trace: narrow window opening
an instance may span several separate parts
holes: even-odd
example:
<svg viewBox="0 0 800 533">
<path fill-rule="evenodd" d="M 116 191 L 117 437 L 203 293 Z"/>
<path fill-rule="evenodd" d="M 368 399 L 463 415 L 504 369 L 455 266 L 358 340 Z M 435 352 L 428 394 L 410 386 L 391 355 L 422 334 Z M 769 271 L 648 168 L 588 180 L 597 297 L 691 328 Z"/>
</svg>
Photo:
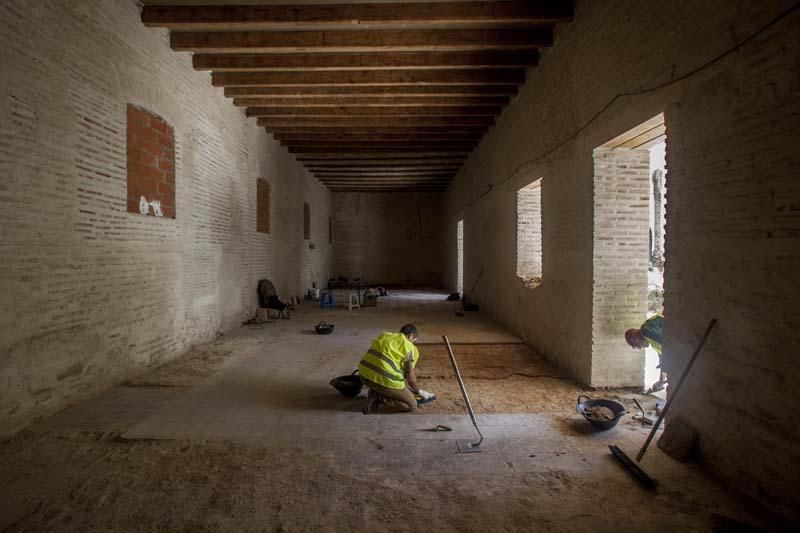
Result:
<svg viewBox="0 0 800 533">
<path fill-rule="evenodd" d="M 517 275 L 526 287 L 531 288 L 538 287 L 543 282 L 542 216 L 542 179 L 540 178 L 517 191 Z"/>
</svg>

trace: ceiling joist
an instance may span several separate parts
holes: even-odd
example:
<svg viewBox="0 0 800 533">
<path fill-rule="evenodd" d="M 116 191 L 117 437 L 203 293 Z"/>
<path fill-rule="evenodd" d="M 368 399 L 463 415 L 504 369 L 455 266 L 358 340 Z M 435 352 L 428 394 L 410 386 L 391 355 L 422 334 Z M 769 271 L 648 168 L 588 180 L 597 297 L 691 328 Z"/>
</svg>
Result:
<svg viewBox="0 0 800 533">
<path fill-rule="evenodd" d="M 167 28 L 171 30 L 262 30 L 316 28 L 322 26 L 361 28 L 406 25 L 428 26 L 433 25 L 516 24 L 552 24 L 572 19 L 571 3 L 567 1 L 549 0 L 529 0 L 524 2 L 514 1 L 486 2 L 415 3 L 403 2 L 379 4 L 285 5 L 195 6 L 165 5 L 145 6 L 142 15 L 142 21 L 146 26 Z"/>
<path fill-rule="evenodd" d="M 269 32 L 242 31 L 230 32 L 171 32 L 170 40 L 173 50 L 209 53 L 306 53 L 315 52 L 338 53 L 363 52 L 414 52 L 437 51 L 505 50 L 535 50 L 552 45 L 552 30 L 548 28 L 489 30 L 484 29 L 390 30 L 287 31 Z"/>
<path fill-rule="evenodd" d="M 407 69 L 474 69 L 525 68 L 538 64 L 538 51 L 498 50 L 483 51 L 445 52 L 403 52 L 349 53 L 334 54 L 328 53 L 299 53 L 287 54 L 283 53 L 261 54 L 194 54 L 193 65 L 196 70 L 207 70 L 222 72 L 292 71 L 298 70 L 310 71 L 390 70 Z"/>
<path fill-rule="evenodd" d="M 431 85 L 499 85 L 522 84 L 525 80 L 525 71 L 521 69 L 496 69 L 458 70 L 443 69 L 439 70 L 406 70 L 326 71 L 232 72 L 212 72 L 212 85 L 219 87 L 294 87 L 325 86 L 329 87 Z"/>
<path fill-rule="evenodd" d="M 192 62 L 196 71 L 210 71 L 212 85 L 224 88 L 224 94 L 269 133 L 332 191 L 442 191 L 526 80 L 526 70 L 537 67 L 541 49 L 552 45 L 554 25 L 572 19 L 572 0 L 505 0 L 497 1 L 473 1 L 258 5 L 147 5 L 141 12 L 144 25 L 169 29 L 173 50 L 195 52 Z"/>
</svg>

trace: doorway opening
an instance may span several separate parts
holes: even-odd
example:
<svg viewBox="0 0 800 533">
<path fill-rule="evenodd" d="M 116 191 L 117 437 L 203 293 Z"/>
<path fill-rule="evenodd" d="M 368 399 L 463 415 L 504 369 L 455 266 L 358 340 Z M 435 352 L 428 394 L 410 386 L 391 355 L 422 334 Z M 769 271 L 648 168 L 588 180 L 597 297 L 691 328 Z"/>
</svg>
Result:
<svg viewBox="0 0 800 533">
<path fill-rule="evenodd" d="M 664 247 L 665 238 L 664 215 L 666 184 L 665 145 L 666 139 L 665 118 L 662 113 L 594 149 L 593 254 L 593 299 L 591 381 L 592 386 L 641 386 L 646 390 L 659 380 L 659 357 L 655 350 L 634 350 L 625 342 L 625 330 L 641 327 L 648 318 L 663 311 Z"/>
<path fill-rule="evenodd" d="M 664 280 L 666 229 L 665 225 L 667 176 L 666 169 L 666 134 L 649 147 L 650 155 L 650 188 L 649 201 L 650 239 L 648 273 L 648 306 L 647 313 L 648 317 L 658 314 L 663 315 L 664 291 Z M 646 390 L 661 380 L 660 362 L 658 354 L 651 346 L 645 349 L 645 375 L 644 386 Z"/>
</svg>

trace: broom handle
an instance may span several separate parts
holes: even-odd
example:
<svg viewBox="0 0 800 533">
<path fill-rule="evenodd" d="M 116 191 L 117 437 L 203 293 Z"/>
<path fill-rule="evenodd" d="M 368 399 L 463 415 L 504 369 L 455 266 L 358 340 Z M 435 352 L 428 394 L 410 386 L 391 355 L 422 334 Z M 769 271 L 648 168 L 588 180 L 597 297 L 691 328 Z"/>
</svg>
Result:
<svg viewBox="0 0 800 533">
<path fill-rule="evenodd" d="M 458 367 L 455 358 L 451 345 L 447 336 L 446 335 L 442 337 L 446 345 L 456 377 L 466 404 L 469 415 L 476 430 L 480 438 L 478 445 L 482 442 L 483 436 L 479 428 L 465 387 Z"/>
<path fill-rule="evenodd" d="M 711 319 L 705 333 L 695 351 L 692 355 L 686 367 L 674 388 L 671 392 L 667 401 L 652 429 L 636 457 L 636 461 L 640 462 L 646 452 L 648 447 L 669 409 L 680 388 L 699 354 L 717 321 L 716 319 Z"/>
</svg>

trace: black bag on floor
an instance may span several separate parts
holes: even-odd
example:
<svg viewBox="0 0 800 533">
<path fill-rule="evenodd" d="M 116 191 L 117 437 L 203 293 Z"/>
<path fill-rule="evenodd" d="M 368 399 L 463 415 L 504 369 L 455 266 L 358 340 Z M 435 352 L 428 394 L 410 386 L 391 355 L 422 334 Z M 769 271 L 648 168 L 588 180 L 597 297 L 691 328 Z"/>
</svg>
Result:
<svg viewBox="0 0 800 533">
<path fill-rule="evenodd" d="M 330 381 L 330 385 L 339 391 L 343 395 L 354 399 L 361 391 L 363 387 L 363 384 L 358 374 L 358 370 L 356 370 L 350 375 L 342 376 L 335 378 Z"/>
</svg>

